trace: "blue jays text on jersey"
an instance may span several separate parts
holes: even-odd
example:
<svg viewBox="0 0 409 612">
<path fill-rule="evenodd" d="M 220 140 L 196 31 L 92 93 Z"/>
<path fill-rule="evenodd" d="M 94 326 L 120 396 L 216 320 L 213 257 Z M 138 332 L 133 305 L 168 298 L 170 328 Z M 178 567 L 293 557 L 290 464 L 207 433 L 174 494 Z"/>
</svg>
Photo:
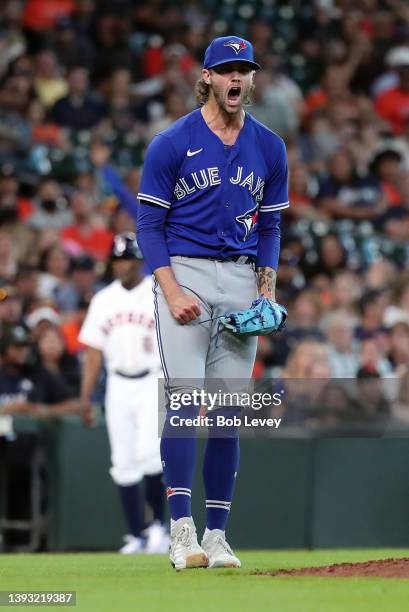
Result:
<svg viewBox="0 0 409 612">
<path fill-rule="evenodd" d="M 145 160 L 140 191 L 137 199 L 168 210 L 164 230 L 169 254 L 196 257 L 208 257 L 225 258 L 238 255 L 247 255 L 256 260 L 259 233 L 272 223 L 276 212 L 288 207 L 288 176 L 285 147 L 281 138 L 246 113 L 244 123 L 235 144 L 231 146 L 224 145 L 218 136 L 211 131 L 198 109 L 175 122 L 171 127 L 157 135 L 148 148 Z"/>
</svg>

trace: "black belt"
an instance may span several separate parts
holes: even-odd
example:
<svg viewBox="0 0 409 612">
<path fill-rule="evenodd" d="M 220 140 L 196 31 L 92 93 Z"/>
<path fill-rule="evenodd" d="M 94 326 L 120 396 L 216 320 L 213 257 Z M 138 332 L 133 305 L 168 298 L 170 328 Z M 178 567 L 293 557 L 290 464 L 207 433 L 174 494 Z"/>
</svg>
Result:
<svg viewBox="0 0 409 612">
<path fill-rule="evenodd" d="M 124 378 L 131 379 L 139 379 L 144 377 L 148 375 L 151 371 L 147 369 L 137 374 L 130 374 L 122 372 L 118 370 L 115 370 L 114 373 L 115 374 Z"/>
</svg>

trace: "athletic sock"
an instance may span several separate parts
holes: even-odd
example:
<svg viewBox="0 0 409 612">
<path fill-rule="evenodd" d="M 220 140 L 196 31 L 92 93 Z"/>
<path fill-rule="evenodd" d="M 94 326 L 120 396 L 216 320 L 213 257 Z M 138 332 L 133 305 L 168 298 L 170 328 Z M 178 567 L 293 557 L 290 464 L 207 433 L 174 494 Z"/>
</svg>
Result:
<svg viewBox="0 0 409 612">
<path fill-rule="evenodd" d="M 197 417 L 199 410 L 199 406 L 195 405 L 192 399 L 192 404 L 188 406 L 181 406 L 178 411 L 168 410 L 161 441 L 160 449 L 166 487 L 166 494 L 169 504 L 170 517 L 176 521 L 181 517 L 191 517 L 191 493 L 196 457 L 196 435 L 195 426 L 178 425 L 174 423 L 184 423 L 180 419 Z"/>
<path fill-rule="evenodd" d="M 140 483 L 136 483 L 129 485 L 118 485 L 119 492 L 122 505 L 129 531 L 134 537 L 140 537 L 142 528 L 142 512 L 140 500 L 141 490 Z"/>
<path fill-rule="evenodd" d="M 152 510 L 154 520 L 160 521 L 160 523 L 164 523 L 164 496 L 163 475 L 161 471 L 160 473 L 153 475 L 145 475 L 144 481 L 145 483 L 145 498 Z"/>
<path fill-rule="evenodd" d="M 239 466 L 240 452 L 239 439 L 237 431 L 231 428 L 223 434 L 231 437 L 220 437 L 220 433 L 209 430 L 209 436 L 206 446 L 203 465 L 203 475 L 206 497 L 206 526 L 208 530 L 216 529 L 225 530 L 230 510 L 234 490 L 235 480 Z"/>
</svg>

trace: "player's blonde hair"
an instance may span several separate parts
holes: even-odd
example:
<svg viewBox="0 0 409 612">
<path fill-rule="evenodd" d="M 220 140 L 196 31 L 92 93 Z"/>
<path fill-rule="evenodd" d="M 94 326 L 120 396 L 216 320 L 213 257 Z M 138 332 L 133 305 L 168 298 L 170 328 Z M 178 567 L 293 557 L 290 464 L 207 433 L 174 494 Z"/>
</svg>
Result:
<svg viewBox="0 0 409 612">
<path fill-rule="evenodd" d="M 203 78 L 200 78 L 196 83 L 195 88 L 195 92 L 196 100 L 199 106 L 203 106 L 208 100 L 209 96 L 210 86 L 205 82 Z"/>
<path fill-rule="evenodd" d="M 203 78 L 201 78 L 196 82 L 195 89 L 195 94 L 197 102 L 199 106 L 203 106 L 209 99 L 210 85 L 205 82 Z M 254 84 L 252 84 L 245 99 L 243 101 L 243 105 L 252 105 L 253 101 Z"/>
</svg>

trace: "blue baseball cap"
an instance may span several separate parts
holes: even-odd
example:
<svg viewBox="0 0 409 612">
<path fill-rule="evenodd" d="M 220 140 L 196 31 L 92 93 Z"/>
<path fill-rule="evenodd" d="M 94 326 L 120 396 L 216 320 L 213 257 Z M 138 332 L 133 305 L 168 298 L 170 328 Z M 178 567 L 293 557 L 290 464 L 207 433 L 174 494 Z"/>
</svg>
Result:
<svg viewBox="0 0 409 612">
<path fill-rule="evenodd" d="M 207 69 L 216 67 L 226 63 L 240 61 L 251 65 L 254 70 L 260 69 L 260 65 L 254 61 L 253 48 L 252 44 L 247 40 L 234 36 L 228 36 L 214 39 L 207 48 L 205 54 L 203 67 Z"/>
</svg>

